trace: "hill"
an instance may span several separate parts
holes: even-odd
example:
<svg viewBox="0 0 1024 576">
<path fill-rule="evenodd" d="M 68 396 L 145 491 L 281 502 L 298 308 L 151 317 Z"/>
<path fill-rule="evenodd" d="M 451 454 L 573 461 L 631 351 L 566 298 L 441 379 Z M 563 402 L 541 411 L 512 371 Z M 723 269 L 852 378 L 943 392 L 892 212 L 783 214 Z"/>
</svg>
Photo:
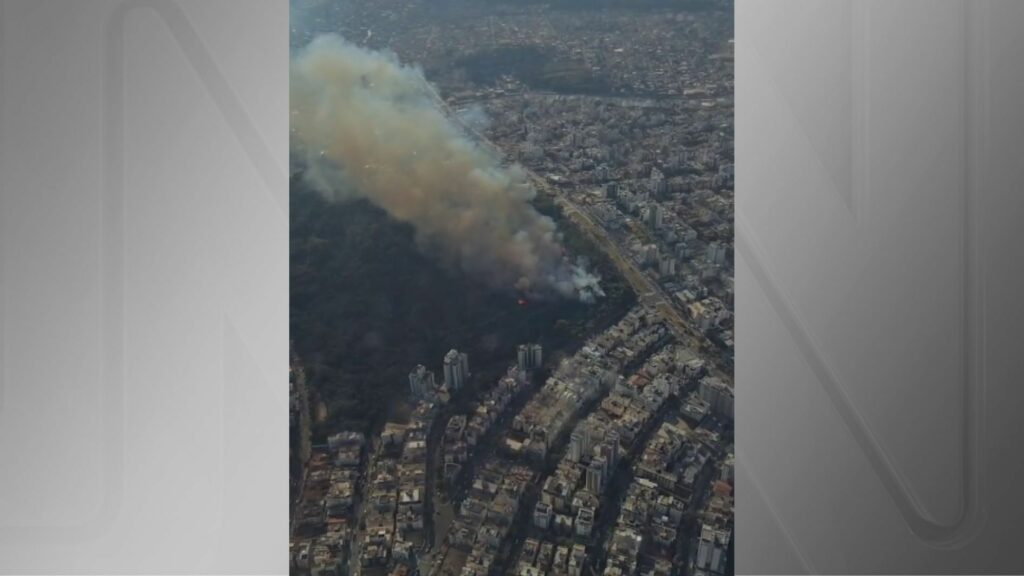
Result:
<svg viewBox="0 0 1024 576">
<path fill-rule="evenodd" d="M 564 300 L 524 302 L 517 293 L 493 290 L 456 269 L 446 268 L 417 249 L 411 227 L 391 220 L 384 212 L 366 202 L 329 203 L 297 179 L 292 180 L 290 249 L 291 261 L 291 336 L 295 351 L 304 363 L 314 398 L 312 403 L 325 402 L 328 416 L 314 431 L 314 443 L 327 432 L 341 428 L 367 429 L 404 409 L 408 394 L 407 373 L 421 362 L 440 376 L 441 357 L 452 347 L 468 353 L 474 386 L 490 386 L 514 359 L 517 344 L 536 340 L 544 345 L 546 359 L 576 348 L 589 335 L 617 321 L 636 298 L 599 252 L 589 254 L 609 296 L 592 305 Z M 566 229 L 566 243 L 575 253 L 587 255 L 591 248 L 572 230 Z"/>
</svg>

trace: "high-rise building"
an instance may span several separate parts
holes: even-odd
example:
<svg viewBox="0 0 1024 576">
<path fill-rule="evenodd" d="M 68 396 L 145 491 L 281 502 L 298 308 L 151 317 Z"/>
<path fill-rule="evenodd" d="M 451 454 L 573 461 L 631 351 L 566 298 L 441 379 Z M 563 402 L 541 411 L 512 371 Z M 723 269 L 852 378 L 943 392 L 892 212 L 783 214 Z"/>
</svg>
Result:
<svg viewBox="0 0 1024 576">
<path fill-rule="evenodd" d="M 425 366 L 421 364 L 416 366 L 409 374 L 409 378 L 410 394 L 413 399 L 423 399 L 434 390 L 434 376 L 433 372 L 427 370 Z"/>
<path fill-rule="evenodd" d="M 604 485 L 605 469 L 605 462 L 604 457 L 596 457 L 591 462 L 587 469 L 586 478 L 586 486 L 587 490 L 595 494 L 600 494 Z"/>
<path fill-rule="evenodd" d="M 590 458 L 593 448 L 592 436 L 588 425 L 584 422 L 577 426 L 573 434 L 579 434 L 580 459 L 586 458 Z"/>
<path fill-rule="evenodd" d="M 662 276 L 671 276 L 675 275 L 676 267 L 676 260 L 669 254 L 659 254 L 659 274 Z"/>
<path fill-rule="evenodd" d="M 579 430 L 574 430 L 570 436 L 569 453 L 570 460 L 574 462 L 580 462 L 583 454 L 583 443 L 584 445 L 583 433 Z"/>
<path fill-rule="evenodd" d="M 695 566 L 700 569 L 705 569 L 709 567 L 714 546 L 714 531 L 712 526 L 705 524 L 702 527 L 697 552 Z"/>
<path fill-rule="evenodd" d="M 711 556 L 709 568 L 714 572 L 720 572 L 724 571 L 724 561 L 726 550 L 716 543 L 716 545 L 713 550 Z"/>
<path fill-rule="evenodd" d="M 663 173 L 656 168 L 652 168 L 649 180 L 649 191 L 653 194 L 664 194 L 666 187 L 666 181 Z"/>
<path fill-rule="evenodd" d="M 463 387 L 469 374 L 468 367 L 468 355 L 464 353 L 459 353 L 456 349 L 452 349 L 444 356 L 444 376 L 445 384 L 449 390 L 455 391 Z"/>
<path fill-rule="evenodd" d="M 605 478 L 609 477 L 612 471 L 617 455 L 611 445 L 607 443 L 602 443 L 598 449 L 598 455 L 604 463 L 604 468 Z"/>
<path fill-rule="evenodd" d="M 620 189 L 619 183 L 615 182 L 609 182 L 604 184 L 604 189 L 606 197 L 613 200 L 617 199 Z"/>
<path fill-rule="evenodd" d="M 608 432 L 605 438 L 605 444 L 606 448 L 605 452 L 605 456 L 608 460 L 609 468 L 613 468 L 618 464 L 619 456 L 619 433 L 613 430 Z"/>
<path fill-rule="evenodd" d="M 518 367 L 521 372 L 538 369 L 542 363 L 542 348 L 540 344 L 523 344 L 518 346 L 517 353 Z"/>
<path fill-rule="evenodd" d="M 729 544 L 732 536 L 731 530 L 716 530 L 715 547 L 712 553 L 710 569 L 714 572 L 721 573 L 725 573 L 727 566 L 727 557 Z"/>
<path fill-rule="evenodd" d="M 662 207 L 656 203 L 651 203 L 648 207 L 646 213 L 646 220 L 649 227 L 653 229 L 658 229 L 662 228 L 664 215 Z"/>
<path fill-rule="evenodd" d="M 699 391 L 699 395 L 701 399 L 708 403 L 711 409 L 714 414 L 732 420 L 734 416 L 734 396 L 733 392 L 724 382 L 717 378 L 710 377 L 706 377 L 701 380 Z"/>
<path fill-rule="evenodd" d="M 734 477 L 735 463 L 735 458 L 733 454 L 728 454 L 724 460 L 721 469 L 720 480 L 727 482 L 732 482 Z"/>
<path fill-rule="evenodd" d="M 620 447 L 621 437 L 620 432 L 615 429 L 609 429 L 605 436 L 605 441 L 612 445 L 617 453 Z"/>
<path fill-rule="evenodd" d="M 702 524 L 698 546 L 694 563 L 695 568 L 716 573 L 725 572 L 727 560 L 726 556 L 731 538 L 731 529 L 717 529 L 713 526 L 708 524 Z"/>
<path fill-rule="evenodd" d="M 705 257 L 706 261 L 710 264 L 719 265 L 723 265 L 725 261 L 727 247 L 724 244 L 714 241 L 708 244 L 706 248 Z"/>
<path fill-rule="evenodd" d="M 535 507 L 533 519 L 534 525 L 539 528 L 546 530 L 550 525 L 553 514 L 550 504 L 543 502 L 538 502 Z"/>
<path fill-rule="evenodd" d="M 594 509 L 585 506 L 580 508 L 577 514 L 575 525 L 576 534 L 582 537 L 589 537 L 593 528 L 593 523 L 595 515 Z"/>
</svg>

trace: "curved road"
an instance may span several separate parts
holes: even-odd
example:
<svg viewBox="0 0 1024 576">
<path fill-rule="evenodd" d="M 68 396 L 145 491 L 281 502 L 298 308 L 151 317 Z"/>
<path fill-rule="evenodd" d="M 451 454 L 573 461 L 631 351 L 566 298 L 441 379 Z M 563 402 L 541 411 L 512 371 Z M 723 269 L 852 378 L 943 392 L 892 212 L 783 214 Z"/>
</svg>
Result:
<svg viewBox="0 0 1024 576">
<path fill-rule="evenodd" d="M 698 330 L 691 326 L 673 304 L 670 296 L 652 279 L 643 272 L 636 263 L 622 253 L 621 249 L 604 227 L 595 222 L 585 209 L 574 202 L 564 193 L 528 167 L 520 166 L 537 189 L 552 197 L 566 215 L 601 247 L 634 290 L 642 304 L 657 311 L 683 344 L 695 350 L 705 352 L 712 361 L 712 374 L 726 382 L 732 387 L 733 381 L 729 371 L 722 366 L 715 346 Z M 432 85 L 427 83 L 428 90 L 436 101 L 445 115 L 476 140 L 484 144 L 500 157 L 506 157 L 505 152 L 483 134 L 461 121 Z"/>
</svg>

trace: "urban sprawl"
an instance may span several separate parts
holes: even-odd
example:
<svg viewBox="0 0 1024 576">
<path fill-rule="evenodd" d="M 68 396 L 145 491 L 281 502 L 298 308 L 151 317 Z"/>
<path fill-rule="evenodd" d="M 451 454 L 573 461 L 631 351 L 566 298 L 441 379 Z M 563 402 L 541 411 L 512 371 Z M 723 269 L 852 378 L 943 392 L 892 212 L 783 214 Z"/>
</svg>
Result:
<svg viewBox="0 0 1024 576">
<path fill-rule="evenodd" d="M 609 86 L 603 93 L 569 94 L 533 88 L 509 73 L 483 87 L 461 74 L 440 74 L 435 81 L 453 119 L 480 108 L 488 120 L 485 125 L 459 120 L 478 140 L 525 167 L 539 193 L 605 252 L 638 295 L 637 305 L 616 324 L 591 338 L 571 355 L 553 361 L 536 342 L 509 351 L 509 369 L 497 382 L 480 384 L 468 410 L 454 407 L 472 374 L 473 359 L 455 350 L 438 359 L 412 359 L 407 390 L 415 409 L 407 422 L 389 423 L 373 436 L 339 429 L 323 446 L 303 446 L 306 462 L 300 498 L 292 508 L 292 571 L 314 574 L 533 575 L 707 575 L 728 573 L 733 531 L 733 147 L 731 12 L 561 12 L 526 6 L 500 18 L 428 21 L 411 29 L 397 12 L 383 19 L 371 9 L 346 11 L 344 27 L 330 30 L 412 60 L 456 59 L 488 47 L 515 45 L 549 47 L 582 69 L 599 73 Z M 293 418 L 309 418 L 302 365 L 292 366 Z"/>
</svg>

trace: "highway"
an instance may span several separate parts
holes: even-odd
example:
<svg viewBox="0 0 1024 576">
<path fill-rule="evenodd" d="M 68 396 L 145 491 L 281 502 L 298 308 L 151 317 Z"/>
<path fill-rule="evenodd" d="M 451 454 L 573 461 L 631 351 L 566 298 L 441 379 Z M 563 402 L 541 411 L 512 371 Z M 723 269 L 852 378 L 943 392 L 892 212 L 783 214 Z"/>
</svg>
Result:
<svg viewBox="0 0 1024 576">
<path fill-rule="evenodd" d="M 711 360 L 711 373 L 733 387 L 733 381 L 730 370 L 721 365 L 720 356 L 715 345 L 689 323 L 681 312 L 673 303 L 671 297 L 651 278 L 644 273 L 635 262 L 622 253 L 621 249 L 605 228 L 594 220 L 585 209 L 574 202 L 571 198 L 528 167 L 520 166 L 537 190 L 552 197 L 563 212 L 606 253 L 614 265 L 630 284 L 642 305 L 657 311 L 666 322 L 680 342 L 694 350 L 704 352 L 703 356 Z M 463 122 L 441 97 L 433 86 L 428 83 L 428 88 L 446 116 L 477 141 L 488 147 L 501 159 L 507 156 L 504 151 L 483 134 Z"/>
<path fill-rule="evenodd" d="M 642 304 L 657 311 L 682 344 L 692 349 L 704 352 L 705 357 L 712 359 L 714 375 L 720 377 L 731 386 L 733 381 L 717 360 L 718 356 L 716 348 L 703 334 L 689 324 L 678 308 L 674 306 L 669 295 L 651 278 L 644 273 L 634 261 L 624 254 L 619 246 L 603 226 L 594 221 L 585 208 L 579 206 L 561 192 L 534 173 L 524 168 L 537 188 L 552 196 L 563 212 L 568 217 L 596 243 L 600 246 L 620 272 L 630 284 Z"/>
</svg>

